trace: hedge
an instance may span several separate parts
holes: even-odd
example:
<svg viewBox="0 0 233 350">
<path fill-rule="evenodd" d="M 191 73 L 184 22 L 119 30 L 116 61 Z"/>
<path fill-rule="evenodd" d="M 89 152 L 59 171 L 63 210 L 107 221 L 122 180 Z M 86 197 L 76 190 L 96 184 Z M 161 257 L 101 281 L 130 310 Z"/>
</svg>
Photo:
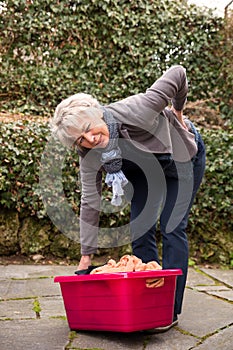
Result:
<svg viewBox="0 0 233 350">
<path fill-rule="evenodd" d="M 226 117 L 230 111 L 227 103 L 231 94 L 232 77 L 225 79 L 228 56 L 225 49 L 222 18 L 215 17 L 211 11 L 205 10 L 181 0 L 140 0 L 94 0 L 70 1 L 36 0 L 31 1 L 5 0 L 2 6 L 0 24 L 1 69 L 0 74 L 0 110 L 33 114 L 50 115 L 60 100 L 74 93 L 82 91 L 94 94 L 103 104 L 144 90 L 170 66 L 174 64 L 181 64 L 186 67 L 191 81 L 189 99 L 214 99 L 213 107 L 220 102 L 215 96 L 221 97 L 222 101 L 221 107 Z M 223 92 L 227 94 L 225 99 Z"/>
<path fill-rule="evenodd" d="M 233 163 L 233 138 L 232 129 L 205 129 L 201 130 L 207 149 L 207 163 L 204 181 L 199 191 L 195 202 L 192 208 L 188 229 L 188 233 L 192 244 L 192 255 L 198 259 L 215 262 L 230 263 L 232 251 L 233 213 L 232 207 L 233 189 L 232 167 Z M 49 134 L 48 122 L 24 120 L 8 123 L 2 123 L 0 130 L 0 140 L 2 147 L 0 158 L 0 185 L 1 195 L 0 204 L 2 209 L 17 210 L 22 218 L 30 215 L 43 219 L 48 218 L 44 208 L 39 189 L 39 175 L 42 159 Z M 80 199 L 80 189 L 78 179 L 79 168 L 78 157 L 75 152 L 68 152 L 62 170 L 62 185 L 65 196 L 73 211 L 78 214 Z M 102 224 L 113 227 L 127 223 L 129 219 L 129 207 L 120 213 L 102 214 L 101 219 Z M 107 204 L 109 200 L 109 191 L 105 188 L 104 195 Z"/>
<path fill-rule="evenodd" d="M 204 10 L 183 0 L 140 0 L 83 0 L 74 1 L 7 0 L 1 3 L 0 34 L 1 67 L 0 74 L 0 110 L 39 116 L 51 116 L 56 105 L 64 98 L 79 91 L 91 93 L 104 104 L 144 90 L 167 68 L 174 64 L 183 64 L 187 69 L 190 87 L 189 102 L 204 99 L 208 101 L 211 107 L 220 112 L 228 129 L 202 129 L 203 137 L 207 146 L 207 165 L 205 179 L 192 209 L 188 230 L 193 257 L 204 261 L 230 263 L 232 257 L 232 209 L 231 202 L 233 185 L 231 176 L 232 160 L 232 107 L 233 103 L 232 86 L 233 79 L 232 68 L 232 16 L 228 15 L 228 23 L 213 15 L 212 11 Z M 1 209 L 16 210 L 22 219 L 30 215 L 44 220 L 48 220 L 41 198 L 38 185 L 40 164 L 49 133 L 47 122 L 40 119 L 18 121 L 14 123 L 2 123 L 0 135 L 2 149 L 0 170 Z M 71 152 L 67 154 L 62 171 L 63 181 L 57 185 L 61 187 L 72 208 L 77 213 L 79 209 L 80 193 L 78 179 L 79 168 L 77 155 Z M 113 227 L 128 221 L 129 207 L 124 212 L 108 215 L 102 214 L 101 221 Z M 106 188 L 104 194 L 107 206 L 109 199 L 109 194 Z"/>
</svg>

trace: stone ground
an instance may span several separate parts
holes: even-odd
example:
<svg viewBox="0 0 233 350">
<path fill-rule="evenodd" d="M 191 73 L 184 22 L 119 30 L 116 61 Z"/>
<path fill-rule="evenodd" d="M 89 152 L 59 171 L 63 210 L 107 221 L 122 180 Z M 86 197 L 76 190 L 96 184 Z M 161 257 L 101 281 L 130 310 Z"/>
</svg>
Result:
<svg viewBox="0 0 233 350">
<path fill-rule="evenodd" d="M 54 276 L 65 275 L 73 275 L 76 266 L 67 266 L 34 264 L 30 265 L 6 264 L 0 266 L 0 319 L 1 323 L 0 334 L 0 350 L 8 350 L 12 349 L 19 350 L 69 350 L 126 350 L 130 349 L 139 350 L 189 350 L 193 349 L 200 350 L 233 350 L 233 270 L 223 270 L 216 268 L 209 268 L 203 267 L 189 268 L 189 272 L 185 294 L 183 311 L 180 317 L 178 326 L 163 334 L 145 334 L 141 332 L 126 333 L 83 331 L 71 331 L 68 326 L 59 284 L 54 282 Z M 39 305 L 41 310 L 35 309 L 35 300 Z"/>
</svg>

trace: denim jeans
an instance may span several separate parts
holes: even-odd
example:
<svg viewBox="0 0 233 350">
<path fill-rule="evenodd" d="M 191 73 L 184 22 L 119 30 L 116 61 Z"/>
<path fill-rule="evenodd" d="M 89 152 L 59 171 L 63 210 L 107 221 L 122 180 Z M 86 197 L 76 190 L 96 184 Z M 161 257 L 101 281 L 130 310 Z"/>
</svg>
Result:
<svg viewBox="0 0 233 350">
<path fill-rule="evenodd" d="M 123 150 L 123 165 L 122 169 L 131 184 L 131 222 L 132 246 L 133 254 L 142 259 L 144 263 L 154 260 L 161 264 L 156 243 L 156 229 L 157 223 L 159 220 L 162 237 L 162 265 L 163 269 L 177 268 L 182 269 L 183 275 L 177 277 L 177 282 L 174 311 L 174 317 L 181 313 L 183 298 L 187 275 L 189 250 L 186 232 L 190 210 L 197 192 L 200 186 L 203 177 L 205 166 L 205 147 L 202 139 L 199 133 L 195 130 L 196 141 L 198 146 L 198 151 L 196 155 L 190 163 L 191 167 L 190 166 L 180 172 L 177 168 L 177 164 L 173 161 L 170 155 L 153 155 L 159 163 L 162 170 L 162 175 L 160 170 L 151 171 L 151 165 L 153 161 L 152 156 L 138 150 L 132 158 L 137 158 L 137 161 L 132 161 L 128 154 L 126 156 L 127 150 Z M 173 226 L 171 230 L 167 230 L 168 223 L 174 213 L 174 208 L 180 208 L 179 215 L 175 215 L 175 219 L 180 218 L 177 222 L 173 221 Z M 182 196 L 178 196 L 179 187 L 181 181 L 186 183 L 188 190 L 183 190 Z M 146 171 L 155 183 L 151 186 L 145 173 Z M 138 160 L 141 156 L 143 167 Z M 190 169 L 192 169 L 192 176 L 190 176 Z M 148 205 L 148 197 L 150 194 L 150 199 Z M 144 209 L 147 204 L 147 210 Z"/>
</svg>

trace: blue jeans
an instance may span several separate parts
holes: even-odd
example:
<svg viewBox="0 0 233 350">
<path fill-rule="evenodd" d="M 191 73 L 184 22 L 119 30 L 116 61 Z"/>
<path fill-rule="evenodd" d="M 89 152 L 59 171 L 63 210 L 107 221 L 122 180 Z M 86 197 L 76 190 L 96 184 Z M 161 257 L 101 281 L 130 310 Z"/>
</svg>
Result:
<svg viewBox="0 0 233 350">
<path fill-rule="evenodd" d="M 174 311 L 174 317 L 181 313 L 183 298 L 187 275 L 189 250 L 186 232 L 190 210 L 204 174 L 205 164 L 205 147 L 202 139 L 199 133 L 195 129 L 198 151 L 192 162 L 192 176 L 189 176 L 190 166 L 183 177 L 179 178 L 174 161 L 167 155 L 152 155 L 157 158 L 163 170 L 163 175 L 166 185 L 166 191 L 161 190 L 161 176 L 160 172 L 151 175 L 155 178 L 153 189 L 149 187 L 144 171 L 134 162 L 130 161 L 129 155 L 125 161 L 123 150 L 123 170 L 128 180 L 130 181 L 134 191 L 131 200 L 131 224 L 132 244 L 133 254 L 142 259 L 144 263 L 154 260 L 160 263 L 158 253 L 156 242 L 156 225 L 159 220 L 160 224 L 160 229 L 162 236 L 162 265 L 163 269 L 178 268 L 182 270 L 183 275 L 177 277 L 177 282 Z M 183 208 L 179 212 L 180 218 L 170 232 L 167 232 L 167 225 L 170 219 L 175 206 Z M 188 186 L 191 190 L 188 199 L 178 195 L 179 181 L 190 182 Z M 143 157 L 143 163 L 149 170 L 151 162 L 151 156 L 137 150 L 137 157 Z M 154 192 L 152 196 L 153 200 L 150 199 L 147 212 L 143 213 L 143 209 L 148 201 L 148 193 Z M 144 225 L 148 228 L 143 232 Z M 141 215 L 140 219 L 135 221 Z M 181 204 L 185 201 L 185 205 Z M 162 207 L 162 211 L 158 210 Z"/>
</svg>

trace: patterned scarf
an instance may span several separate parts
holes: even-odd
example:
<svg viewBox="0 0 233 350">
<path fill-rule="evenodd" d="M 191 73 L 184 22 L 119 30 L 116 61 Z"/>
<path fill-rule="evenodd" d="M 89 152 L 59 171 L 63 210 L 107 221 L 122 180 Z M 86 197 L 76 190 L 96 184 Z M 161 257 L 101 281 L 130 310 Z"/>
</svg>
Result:
<svg viewBox="0 0 233 350">
<path fill-rule="evenodd" d="M 110 187 L 112 187 L 113 196 L 110 204 L 117 206 L 121 205 L 122 201 L 121 195 L 123 197 L 124 193 L 123 187 L 128 183 L 128 181 L 121 169 L 122 163 L 121 151 L 118 145 L 119 131 L 118 132 L 119 127 L 111 112 L 106 109 L 102 106 L 103 112 L 103 116 L 104 120 L 108 127 L 110 136 L 108 145 L 104 150 L 101 155 L 101 162 L 107 174 L 105 179 L 105 183 Z"/>
</svg>

